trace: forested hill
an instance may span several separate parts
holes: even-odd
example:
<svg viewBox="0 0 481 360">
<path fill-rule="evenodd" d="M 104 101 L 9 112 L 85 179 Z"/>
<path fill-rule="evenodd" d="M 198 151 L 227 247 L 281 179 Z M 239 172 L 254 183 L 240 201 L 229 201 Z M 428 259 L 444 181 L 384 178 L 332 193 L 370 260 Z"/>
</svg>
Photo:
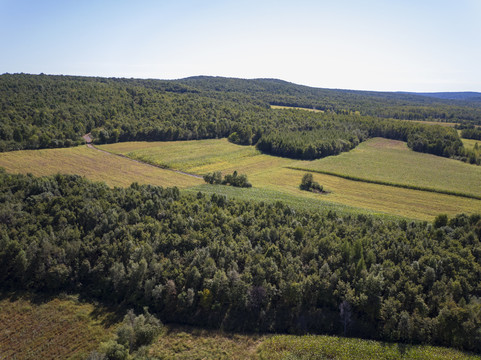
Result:
<svg viewBox="0 0 481 360">
<path fill-rule="evenodd" d="M 477 92 L 436 92 L 434 93 L 414 93 L 414 94 L 431 97 L 440 99 L 455 100 L 459 100 L 476 101 L 481 102 L 481 93 Z"/>
<path fill-rule="evenodd" d="M 81 143 L 83 134 L 90 132 L 97 143 L 128 141 L 168 141 L 228 137 L 233 142 L 240 144 L 261 144 L 261 150 L 277 155 L 309 159 L 327 156 L 351 149 L 360 142 L 372 136 L 381 136 L 406 141 L 413 150 L 460 158 L 467 157 L 456 132 L 452 129 L 445 129 L 379 118 L 392 117 L 402 119 L 432 120 L 481 123 L 481 105 L 476 102 L 467 103 L 451 100 L 441 100 L 415 95 L 320 89 L 297 85 L 274 79 L 247 80 L 215 77 L 194 77 L 175 81 L 16 74 L 0 74 L 0 151 L 72 146 Z M 317 108 L 325 112 L 313 113 L 270 109 L 272 104 Z"/>
<path fill-rule="evenodd" d="M 179 82 L 193 87 L 201 91 L 212 91 L 216 92 L 241 93 L 248 95 L 274 105 L 303 107 L 334 111 L 338 113 L 359 111 L 363 115 L 367 115 L 400 119 L 419 120 L 464 121 L 481 123 L 481 93 L 427 93 L 383 92 L 317 88 L 299 85 L 276 79 L 255 79 L 251 80 L 219 77 L 197 76 L 179 80 Z"/>
</svg>

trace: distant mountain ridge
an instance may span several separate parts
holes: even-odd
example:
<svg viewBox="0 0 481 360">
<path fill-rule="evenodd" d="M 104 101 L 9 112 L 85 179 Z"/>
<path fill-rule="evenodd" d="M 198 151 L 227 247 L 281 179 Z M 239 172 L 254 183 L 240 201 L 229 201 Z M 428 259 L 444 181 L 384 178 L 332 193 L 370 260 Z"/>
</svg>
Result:
<svg viewBox="0 0 481 360">
<path fill-rule="evenodd" d="M 441 99 L 452 100 L 465 100 L 469 101 L 473 100 L 477 101 L 481 101 L 481 93 L 479 92 L 475 92 L 468 91 L 464 92 L 444 92 L 422 93 L 411 93 L 414 94 L 430 97 Z"/>
</svg>

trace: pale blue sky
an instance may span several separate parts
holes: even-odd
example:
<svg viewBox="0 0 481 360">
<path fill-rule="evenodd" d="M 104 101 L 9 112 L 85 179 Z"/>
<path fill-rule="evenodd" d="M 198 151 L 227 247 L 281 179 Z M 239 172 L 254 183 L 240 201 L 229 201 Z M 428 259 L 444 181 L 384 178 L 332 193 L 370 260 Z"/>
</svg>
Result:
<svg viewBox="0 0 481 360">
<path fill-rule="evenodd" d="M 171 79 L 197 75 L 214 75 L 246 78 L 269 77 L 317 87 L 375 90 L 434 91 L 481 91 L 481 0 L 387 0 L 255 1 L 196 1 L 48 0 L 0 0 L 0 73 L 36 73 Z"/>
</svg>

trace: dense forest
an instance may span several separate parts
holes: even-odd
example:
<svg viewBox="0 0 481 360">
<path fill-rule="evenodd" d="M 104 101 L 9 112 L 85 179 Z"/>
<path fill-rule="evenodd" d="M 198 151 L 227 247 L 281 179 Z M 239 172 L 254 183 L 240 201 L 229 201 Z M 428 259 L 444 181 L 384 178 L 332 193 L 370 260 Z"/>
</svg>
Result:
<svg viewBox="0 0 481 360">
<path fill-rule="evenodd" d="M 451 157 L 468 158 L 456 132 L 451 129 L 381 118 L 388 115 L 379 109 L 373 113 L 370 108 L 377 108 L 377 100 L 382 101 L 383 109 L 396 105 L 405 110 L 413 106 L 429 107 L 430 115 L 404 116 L 400 118 L 428 119 L 432 117 L 431 111 L 448 111 L 449 120 L 475 120 L 478 113 L 481 120 L 481 107 L 461 105 L 455 101 L 437 100 L 420 96 L 383 93 L 349 92 L 309 88 L 274 80 L 250 80 L 215 78 L 192 78 L 176 81 L 94 78 L 84 77 L 10 74 L 0 75 L 0 151 L 71 146 L 81 143 L 81 136 L 90 132 L 97 143 L 139 140 L 154 141 L 183 140 L 228 137 L 231 142 L 245 145 L 258 144 L 259 149 L 268 153 L 295 158 L 312 159 L 340 153 L 352 149 L 360 142 L 372 136 L 379 136 L 406 141 L 413 150 Z M 269 104 L 286 96 L 294 96 L 309 101 L 314 100 L 328 105 L 323 113 L 302 112 L 294 110 L 272 110 Z M 472 114 L 466 118 L 457 113 L 457 106 Z M 357 104 L 351 109 L 340 109 L 348 103 Z M 307 102 L 291 104 L 308 106 Z"/>
<path fill-rule="evenodd" d="M 162 321 L 201 325 L 226 329 L 299 333 L 311 332 L 337 334 L 406 342 L 438 344 L 481 352 L 481 215 L 458 215 L 452 219 L 440 214 L 433 223 L 388 220 L 364 215 L 342 215 L 332 211 L 297 211 L 282 203 L 270 204 L 227 199 L 221 195 L 181 194 L 178 189 L 133 184 L 128 188 L 111 188 L 74 175 L 39 178 L 27 175 L 11 175 L 0 171 L 0 286 L 3 291 L 26 290 L 54 295 L 63 292 L 79 293 L 84 297 L 135 308 L 140 311 L 144 305 Z"/>
</svg>

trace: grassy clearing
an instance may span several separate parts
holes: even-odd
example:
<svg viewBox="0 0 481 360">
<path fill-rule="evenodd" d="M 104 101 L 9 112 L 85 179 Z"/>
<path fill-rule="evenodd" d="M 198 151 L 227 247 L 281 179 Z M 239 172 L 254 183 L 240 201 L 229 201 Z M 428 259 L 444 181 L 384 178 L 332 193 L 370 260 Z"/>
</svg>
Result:
<svg viewBox="0 0 481 360">
<path fill-rule="evenodd" d="M 133 182 L 165 186 L 177 186 L 181 188 L 202 184 L 202 179 L 197 179 L 192 177 L 142 164 L 116 156 L 103 153 L 85 146 L 80 146 L 73 148 L 34 150 L 29 150 L 0 153 L 0 166 L 12 173 L 31 173 L 37 176 L 51 175 L 59 172 L 69 174 L 76 174 L 84 176 L 94 181 L 104 181 L 110 186 L 128 186 Z"/>
<path fill-rule="evenodd" d="M 16 300 L 4 299 L 0 301 L 0 348 L 0 359 L 83 359 L 103 341 L 107 340 L 111 335 L 113 328 L 110 321 L 111 314 L 97 308 L 90 304 L 80 303 L 74 299 L 56 299 L 43 303 L 37 303 L 21 298 Z"/>
<path fill-rule="evenodd" d="M 263 360 L 298 359 L 303 360 L 323 359 L 342 360 L 373 359 L 377 360 L 414 359 L 422 360 L 433 359 L 442 360 L 481 359 L 480 356 L 465 353 L 452 349 L 428 346 L 418 346 L 388 343 L 383 343 L 375 341 L 325 336 L 275 336 L 265 340 L 258 348 L 259 358 Z"/>
<path fill-rule="evenodd" d="M 270 105 L 271 109 L 292 109 L 309 111 L 314 112 L 318 112 L 322 113 L 325 111 L 316 109 L 299 107 L 286 106 Z"/>
<path fill-rule="evenodd" d="M 247 359 L 258 359 L 256 351 L 258 346 L 266 337 L 261 335 L 247 335 L 233 334 L 217 331 L 186 327 L 168 327 L 164 334 L 159 337 L 149 349 L 149 355 L 155 357 L 162 359 L 201 359 L 205 360 L 230 359 L 236 360 Z"/>
<path fill-rule="evenodd" d="M 414 120 L 400 120 L 402 121 L 413 122 L 423 124 L 433 125 L 437 125 L 447 127 L 454 127 L 459 123 L 451 122 L 432 121 Z"/>
<path fill-rule="evenodd" d="M 481 167 L 467 164 L 459 161 L 422 153 L 415 152 L 406 147 L 406 143 L 382 138 L 375 138 L 362 143 L 352 151 L 335 156 L 313 161 L 309 163 L 301 162 L 293 166 L 316 170 L 327 171 L 332 173 L 363 178 L 368 180 L 388 182 L 413 186 L 418 186 L 446 191 L 452 191 L 481 196 Z"/>
<path fill-rule="evenodd" d="M 461 139 L 465 148 L 469 150 L 473 150 L 475 146 L 476 142 L 478 145 L 478 149 L 479 147 L 481 152 L 481 141 L 479 140 L 469 139 L 465 139 L 463 138 Z"/>
</svg>

